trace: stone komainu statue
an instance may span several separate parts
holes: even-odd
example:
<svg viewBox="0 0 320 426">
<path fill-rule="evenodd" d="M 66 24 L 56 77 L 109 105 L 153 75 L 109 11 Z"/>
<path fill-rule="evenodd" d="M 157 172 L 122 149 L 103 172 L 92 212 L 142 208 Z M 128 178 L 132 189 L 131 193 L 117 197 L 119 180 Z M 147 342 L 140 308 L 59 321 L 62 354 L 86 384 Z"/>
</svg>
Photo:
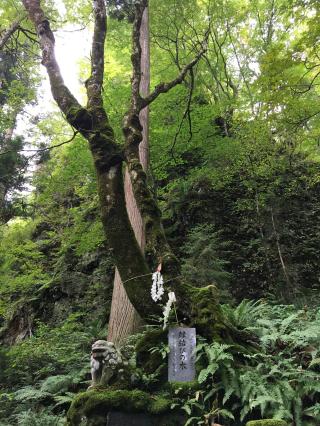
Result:
<svg viewBox="0 0 320 426">
<path fill-rule="evenodd" d="M 103 386 L 107 386 L 109 384 L 110 380 L 115 379 L 122 370 L 121 369 L 125 363 L 120 353 L 112 342 L 110 342 L 103 340 L 99 340 L 92 344 L 91 359 L 91 367 L 92 383 L 89 388 L 99 385 Z"/>
</svg>

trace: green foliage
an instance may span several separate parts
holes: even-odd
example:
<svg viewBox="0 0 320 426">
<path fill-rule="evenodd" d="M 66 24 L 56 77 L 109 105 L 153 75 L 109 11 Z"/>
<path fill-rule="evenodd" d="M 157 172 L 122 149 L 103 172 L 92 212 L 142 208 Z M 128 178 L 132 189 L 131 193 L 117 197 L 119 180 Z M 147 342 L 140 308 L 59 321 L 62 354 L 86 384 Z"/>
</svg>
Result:
<svg viewBox="0 0 320 426">
<path fill-rule="evenodd" d="M 134 17 L 134 10 L 133 5 L 135 3 L 131 0 L 108 0 L 107 3 L 110 16 L 119 20 L 127 19 L 132 22 Z"/>
<path fill-rule="evenodd" d="M 26 157 L 19 152 L 24 147 L 24 142 L 21 137 L 17 137 L 8 139 L 4 135 L 0 133 L 0 211 L 0 224 L 6 223 L 14 216 L 15 210 L 15 202 L 18 199 L 17 192 L 22 190 L 26 181 L 25 174 L 27 161 Z"/>
<path fill-rule="evenodd" d="M 25 31 L 16 30 L 1 47 L 0 52 L 0 104 L 1 108 L 0 121 L 0 224 L 6 223 L 17 214 L 19 197 L 18 191 L 22 190 L 27 180 L 25 175 L 29 159 L 21 153 L 26 143 L 25 139 L 13 133 L 17 123 L 17 115 L 35 99 L 38 72 L 35 65 L 35 56 L 36 52 L 35 45 L 28 36 L 29 24 L 25 23 Z M 7 31 L 19 17 L 20 7 L 6 1 L 1 4 L 1 43 Z"/>
<path fill-rule="evenodd" d="M 57 416 L 47 413 L 44 411 L 40 413 L 35 413 L 31 410 L 22 413 L 16 416 L 17 425 L 22 426 L 62 426 L 66 423 L 63 418 L 59 416 Z"/>
<path fill-rule="evenodd" d="M 184 82 L 169 94 L 159 97 L 150 110 L 151 169 L 154 176 L 153 191 L 159 196 L 166 232 L 175 251 L 182 260 L 185 280 L 202 287 L 214 282 L 240 303 L 237 307 L 222 305 L 222 312 L 229 324 L 259 335 L 260 347 L 255 351 L 219 342 L 201 343 L 198 348 L 199 388 L 178 390 L 175 401 L 189 417 L 188 424 L 204 424 L 212 418 L 241 423 L 260 417 L 283 418 L 298 425 L 319 425 L 319 314 L 308 305 L 318 306 L 319 281 L 320 185 L 319 150 L 319 61 L 318 52 L 319 6 L 317 1 L 264 0 L 216 2 L 189 0 L 174 2 L 150 0 L 152 87 L 162 81 L 170 81 L 197 52 L 210 22 L 211 26 L 206 55 Z M 58 424 L 62 421 L 51 413 L 62 413 L 69 405 L 74 393 L 86 386 L 90 342 L 99 335 L 108 315 L 113 266 L 104 251 L 104 235 L 100 221 L 94 169 L 87 145 L 78 134 L 73 142 L 48 151 L 33 174 L 33 192 L 22 201 L 29 206 L 21 213 L 33 216 L 25 221 L 17 220 L 0 229 L 0 337 L 4 344 L 0 353 L 1 419 L 9 419 L 12 424 Z M 130 105 L 130 45 L 132 1 L 110 0 L 108 31 L 103 98 L 118 141 L 122 141 L 121 118 Z M 21 31 L 1 53 L 0 124 L 1 135 L 14 124 L 18 112 L 35 97 L 35 63 L 33 53 L 38 47 Z M 1 136 L 0 151 L 12 151 L 0 157 L 0 220 L 6 222 L 16 210 L 14 191 L 23 187 L 26 158 L 20 153 L 25 141 L 15 137 L 8 145 Z M 166 372 L 167 348 L 165 338 L 158 336 L 141 342 L 134 373 L 137 386 L 147 390 L 158 386 Z M 59 17 L 52 2 L 47 2 L 46 12 L 57 29 L 67 20 L 87 27 L 92 12 L 90 2 L 65 0 L 66 13 Z M 38 131 L 53 145 L 62 143 L 72 135 L 60 116 L 54 113 L 38 122 Z M 219 299 L 205 289 L 202 298 L 195 299 L 193 310 L 202 314 L 202 330 L 209 327 L 205 315 Z M 1 34 L 21 12 L 21 5 L 4 0 L 1 6 Z M 260 298 L 305 305 L 304 309 L 255 301 Z M 81 64 L 81 80 L 88 79 L 88 60 Z M 45 143 L 34 131 L 32 137 L 36 145 Z M 32 29 L 24 19 L 23 27 Z"/>
<path fill-rule="evenodd" d="M 192 176 L 187 180 L 176 180 L 175 186 L 167 194 L 166 226 L 170 241 L 181 256 L 181 247 L 191 229 L 198 226 L 212 226 L 219 236 L 215 241 L 215 252 L 223 254 L 224 270 L 231 274 L 229 287 L 232 295 L 240 301 L 244 298 L 274 297 L 286 301 L 302 299 L 312 301 L 318 290 L 317 268 L 318 263 L 317 256 L 319 240 L 315 237 L 318 233 L 319 223 L 317 219 L 319 212 L 319 184 L 314 178 L 318 173 L 319 166 L 300 155 L 279 154 L 279 150 L 265 144 L 262 152 L 248 155 L 249 148 L 252 152 L 257 149 L 246 144 L 241 147 L 237 141 L 229 141 L 229 147 L 224 151 L 220 145 L 220 157 L 218 163 L 227 162 L 229 169 L 227 175 L 225 166 L 221 167 L 214 162 L 211 167 L 203 167 L 201 173 L 206 173 L 206 177 Z M 197 245 L 201 241 L 200 237 L 188 250 L 197 256 Z M 214 160 L 216 151 L 213 151 L 206 161 Z M 224 177 L 219 177 L 218 172 L 225 173 Z M 215 173 L 210 177 L 211 169 Z M 232 150 L 228 150 L 233 142 Z"/>
<path fill-rule="evenodd" d="M 97 197 L 93 195 L 95 180 L 91 160 L 83 141 L 77 139 L 74 146 L 67 146 L 54 154 L 42 164 L 34 180 L 37 190 L 27 201 L 33 205 L 33 219 L 18 219 L 1 228 L 0 257 L 0 322 L 5 344 L 0 355 L 1 370 L 0 423 L 6 418 L 10 424 L 60 425 L 64 422 L 63 413 L 69 406 L 76 392 L 88 387 L 90 346 L 93 341 L 106 333 L 102 329 L 106 320 L 109 307 L 105 301 L 111 298 L 108 282 L 113 277 L 113 267 L 107 255 L 102 252 L 104 237 L 101 225 L 98 219 Z M 51 122 L 42 121 L 41 125 L 48 133 L 54 129 L 58 132 L 64 130 L 52 117 Z M 54 138 L 51 143 L 59 143 Z"/>
<path fill-rule="evenodd" d="M 264 305 L 262 301 L 257 301 L 243 300 L 240 304 L 235 307 L 233 307 L 227 304 L 226 305 L 222 305 L 222 309 L 224 314 L 227 319 L 232 325 L 236 327 L 240 327 L 243 329 L 250 329 L 252 326 L 252 321 L 256 320 L 257 318 L 261 316 L 264 311 Z"/>
<path fill-rule="evenodd" d="M 30 338 L 10 348 L 6 348 L 2 376 L 2 385 L 10 389 L 10 393 L 0 392 L 1 407 L 0 412 L 0 418 L 7 417 L 29 424 L 33 421 L 38 425 L 45 425 L 47 420 L 48 425 L 61 425 L 62 419 L 51 413 L 61 412 L 70 405 L 76 391 L 87 387 L 88 381 L 90 344 L 101 330 L 89 327 L 85 333 L 81 324 L 79 315 L 70 315 L 67 321 L 55 328 L 49 327 L 43 324 L 38 324 L 37 333 Z"/>
<path fill-rule="evenodd" d="M 63 374 L 62 380 L 68 382 L 70 378 L 66 377 L 69 373 L 82 375 L 82 369 L 88 364 L 89 360 L 90 340 L 95 337 L 90 335 L 90 329 L 84 332 L 80 322 L 81 314 L 71 314 L 67 320 L 61 325 L 55 328 L 42 324 L 38 324 L 37 331 L 35 335 L 8 350 L 7 355 L 7 379 L 8 383 L 33 383 L 52 375 L 41 385 L 41 390 L 45 392 L 49 391 L 55 393 L 51 387 L 55 385 L 61 388 L 68 385 L 60 383 L 60 375 Z M 18 371 L 14 371 L 18 365 L 19 367 Z"/>
<path fill-rule="evenodd" d="M 2 295 L 0 305 L 0 315 L 8 319 L 12 316 L 15 307 L 10 298 L 12 292 L 23 292 L 25 298 L 31 298 L 36 289 L 47 282 L 49 278 L 47 273 L 44 271 L 43 262 L 44 257 L 39 248 L 38 244 L 30 239 L 32 233 L 35 225 L 30 221 L 18 220 L 2 230 L 2 238 L 0 242 L 0 294 Z"/>
<path fill-rule="evenodd" d="M 223 260 L 219 251 L 223 250 L 223 247 L 227 247 L 227 242 L 221 243 L 219 240 L 219 233 L 215 232 L 212 225 L 205 224 L 196 226 L 189 234 L 183 249 L 186 257 L 182 265 L 182 273 L 186 281 L 195 286 L 205 286 L 209 284 L 216 284 L 220 290 L 226 289 L 226 288 L 231 276 L 225 269 L 228 262 Z"/>
<path fill-rule="evenodd" d="M 260 348 L 250 352 L 244 347 L 216 343 L 200 343 L 197 348 L 197 363 L 200 368 L 198 379 L 201 386 L 187 401 L 181 400 L 182 408 L 193 417 L 193 424 L 204 424 L 204 413 L 211 418 L 228 417 L 228 413 L 233 415 L 241 423 L 247 419 L 260 417 L 280 419 L 300 425 L 306 424 L 315 426 L 320 421 L 317 402 L 320 391 L 318 373 L 312 370 L 311 360 L 317 358 L 319 351 L 319 312 L 311 310 L 307 311 L 298 311 L 291 306 L 261 304 L 259 309 L 258 303 L 244 302 L 234 310 L 232 318 L 235 324 L 238 317 L 242 327 L 255 331 L 260 337 Z M 230 312 L 232 308 L 224 306 L 224 312 Z M 220 410 L 227 410 L 223 414 Z"/>
</svg>

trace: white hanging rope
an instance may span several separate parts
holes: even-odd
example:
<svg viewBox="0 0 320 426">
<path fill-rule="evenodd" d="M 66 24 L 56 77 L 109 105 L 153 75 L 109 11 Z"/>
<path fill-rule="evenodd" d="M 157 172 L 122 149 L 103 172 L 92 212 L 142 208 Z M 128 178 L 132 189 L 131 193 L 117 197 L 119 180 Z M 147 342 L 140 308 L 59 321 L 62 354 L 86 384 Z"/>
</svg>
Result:
<svg viewBox="0 0 320 426">
<path fill-rule="evenodd" d="M 164 330 L 167 326 L 168 321 L 172 306 L 176 301 L 175 293 L 173 292 L 169 292 L 168 295 L 168 300 L 166 306 L 164 307 L 163 314 L 163 328 Z"/>
<path fill-rule="evenodd" d="M 153 283 L 151 289 L 151 295 L 152 299 L 156 302 L 162 299 L 163 293 L 164 295 L 163 277 L 160 272 L 161 271 L 157 271 L 152 274 L 152 281 Z"/>
</svg>

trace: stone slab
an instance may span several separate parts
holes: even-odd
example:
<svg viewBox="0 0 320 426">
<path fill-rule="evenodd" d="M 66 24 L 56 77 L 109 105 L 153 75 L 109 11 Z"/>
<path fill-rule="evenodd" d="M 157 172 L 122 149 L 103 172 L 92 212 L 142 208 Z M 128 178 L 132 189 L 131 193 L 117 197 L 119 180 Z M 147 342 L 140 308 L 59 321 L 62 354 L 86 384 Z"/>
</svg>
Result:
<svg viewBox="0 0 320 426">
<path fill-rule="evenodd" d="M 130 414 L 116 411 L 112 411 L 108 413 L 106 426 L 154 426 L 155 424 L 150 415 L 141 413 L 142 414 Z"/>
<path fill-rule="evenodd" d="M 168 377 L 169 382 L 185 382 L 192 381 L 196 378 L 195 363 L 196 335 L 196 328 L 191 328 L 178 327 L 169 329 L 168 338 L 169 346 Z"/>
</svg>

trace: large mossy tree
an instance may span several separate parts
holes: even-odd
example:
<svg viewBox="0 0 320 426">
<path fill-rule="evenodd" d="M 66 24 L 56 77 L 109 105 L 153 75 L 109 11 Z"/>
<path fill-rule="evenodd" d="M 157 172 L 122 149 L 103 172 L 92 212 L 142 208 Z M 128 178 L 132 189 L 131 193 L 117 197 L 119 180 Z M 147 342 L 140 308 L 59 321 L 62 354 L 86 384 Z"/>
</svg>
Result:
<svg viewBox="0 0 320 426">
<path fill-rule="evenodd" d="M 277 190 L 277 185 L 271 185 L 273 165 L 279 155 L 283 155 L 291 166 L 295 151 L 299 145 L 310 146 L 318 131 L 316 106 L 317 92 L 314 82 L 317 77 L 317 57 L 311 44 L 316 38 L 317 5 L 306 1 L 316 14 L 306 14 L 298 2 L 296 8 L 285 7 L 281 0 L 250 8 L 243 1 L 239 14 L 233 2 L 219 12 L 213 7 L 205 14 L 205 7 L 191 1 L 176 9 L 173 18 L 179 29 L 179 35 L 170 32 L 158 35 L 164 40 L 163 51 L 167 49 L 177 71 L 165 74 L 167 83 L 161 83 L 148 95 L 142 96 L 140 91 L 141 65 L 140 24 L 147 2 L 130 3 L 130 20 L 132 24 L 132 55 L 131 104 L 123 118 L 122 132 L 124 143 L 119 143 L 121 131 L 109 121 L 109 115 L 114 116 L 115 110 L 101 91 L 109 89 L 110 82 L 104 70 L 104 60 L 106 32 L 106 10 L 103 2 L 94 2 L 95 21 L 91 62 L 91 74 L 86 83 L 88 104 L 81 106 L 65 85 L 54 55 L 54 37 L 39 1 L 25 1 L 24 5 L 37 29 L 43 54 L 43 63 L 47 69 L 53 95 L 68 123 L 88 141 L 96 169 L 98 190 L 105 234 L 129 298 L 146 321 L 160 310 L 150 297 L 151 274 L 160 263 L 169 289 L 174 290 L 178 299 L 179 318 L 210 335 L 228 329 L 221 316 L 215 287 L 193 288 L 181 278 L 180 263 L 168 244 L 162 228 L 160 210 L 139 159 L 139 148 L 142 138 L 142 127 L 138 114 L 153 102 L 153 109 L 159 120 L 165 119 L 173 141 L 167 159 L 166 178 L 170 173 L 170 164 L 189 171 L 185 158 L 189 158 L 196 169 L 201 164 L 201 173 L 218 182 L 221 188 L 228 186 L 233 178 L 242 182 L 240 200 L 231 199 L 233 212 L 237 217 L 244 210 L 244 226 L 251 237 L 252 226 L 257 228 L 268 281 L 273 280 L 272 286 L 277 287 L 278 278 L 282 274 L 285 288 L 292 282 L 278 222 L 279 213 L 272 201 Z M 143 251 L 138 246 L 127 213 L 123 175 L 124 165 L 128 169 L 136 202 L 142 216 L 146 234 L 146 245 Z M 181 134 L 172 134 L 171 121 L 177 121 L 173 114 L 162 115 L 159 96 L 182 83 L 188 92 L 181 122 L 178 126 Z M 162 144 L 152 146 L 156 169 L 163 171 L 161 152 L 164 148 Z M 281 266 L 276 277 L 269 273 L 270 247 L 276 250 L 275 262 Z M 208 141 L 207 146 L 185 148 L 197 132 L 196 139 Z M 308 34 L 301 26 L 299 36 L 294 40 L 294 25 L 300 18 L 308 30 Z M 172 109 L 178 105 L 179 90 L 174 90 L 167 99 L 172 99 Z M 255 218 L 253 226 L 248 225 L 246 210 L 249 204 Z M 193 27 L 187 18 L 189 12 L 193 17 L 196 10 L 201 16 Z M 246 263 L 242 257 L 232 270 L 242 272 Z M 151 9 L 163 16 L 165 5 L 153 5 Z M 246 25 L 247 14 L 254 24 L 251 35 Z M 226 167 L 215 167 L 220 158 L 226 162 Z M 196 115 L 197 128 L 192 127 L 191 115 Z M 261 180 L 268 182 L 268 189 L 257 183 Z M 186 40 L 182 53 L 178 46 Z M 282 32 L 282 26 L 287 26 L 288 32 Z M 269 219 L 263 216 L 265 208 Z"/>
<path fill-rule="evenodd" d="M 199 289 L 181 280 L 180 265 L 167 242 L 162 226 L 160 210 L 154 197 L 147 184 L 147 179 L 139 158 L 139 145 L 142 139 L 142 128 L 138 113 L 164 93 L 181 84 L 205 53 L 208 39 L 208 30 L 204 33 L 192 60 L 182 67 L 178 75 L 169 82 L 159 84 L 148 96 L 142 97 L 140 92 L 141 66 L 140 26 L 144 10 L 147 6 L 147 1 L 136 2 L 134 6 L 134 15 L 131 58 L 132 64 L 131 99 L 130 107 L 123 119 L 123 132 L 125 143 L 122 145 L 116 141 L 114 130 L 110 124 L 107 113 L 107 106 L 103 105 L 102 90 L 104 75 L 104 47 L 106 36 L 106 8 L 103 0 L 94 1 L 94 30 L 91 57 L 91 74 L 86 83 L 88 101 L 86 107 L 81 106 L 64 83 L 55 55 L 55 39 L 48 20 L 38 0 L 23 0 L 24 5 L 37 31 L 42 52 L 42 63 L 46 68 L 50 80 L 52 95 L 69 124 L 87 140 L 94 161 L 97 177 L 97 188 L 99 195 L 102 221 L 109 246 L 113 253 L 114 259 L 129 299 L 142 318 L 149 322 L 151 317 L 160 312 L 159 308 L 153 301 L 150 294 L 151 278 L 152 271 L 160 264 L 169 288 L 176 293 L 179 316 L 188 324 L 196 325 L 205 335 L 219 334 L 223 330 L 228 331 L 219 308 L 217 289 L 212 285 Z M 143 253 L 137 242 L 129 220 L 125 200 L 123 170 L 125 164 L 129 173 L 135 198 L 143 220 L 146 234 L 146 245 Z"/>
</svg>

